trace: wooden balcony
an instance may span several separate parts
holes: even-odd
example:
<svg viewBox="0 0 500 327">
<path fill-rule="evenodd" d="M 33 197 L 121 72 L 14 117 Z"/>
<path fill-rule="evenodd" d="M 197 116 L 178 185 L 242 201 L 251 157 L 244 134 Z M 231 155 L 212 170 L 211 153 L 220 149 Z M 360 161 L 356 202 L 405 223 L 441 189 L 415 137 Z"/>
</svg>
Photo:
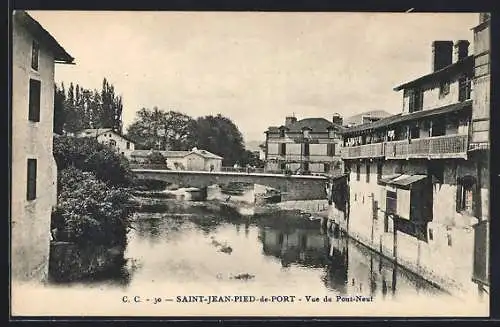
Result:
<svg viewBox="0 0 500 327">
<path fill-rule="evenodd" d="M 468 135 L 446 135 L 433 137 L 414 139 L 410 141 L 404 140 L 381 143 L 370 144 L 351 147 L 343 147 L 341 151 L 341 159 L 350 159 L 369 158 L 384 157 L 387 159 L 399 159 L 422 158 L 434 159 L 449 158 L 466 158 L 467 154 L 468 139 Z"/>
<path fill-rule="evenodd" d="M 343 147 L 341 151 L 341 158 L 344 159 L 370 158 L 380 157 L 384 157 L 384 143 L 375 143 L 373 144 L 369 144 L 351 147 Z"/>
<path fill-rule="evenodd" d="M 398 159 L 421 158 L 437 159 L 446 158 L 466 158 L 468 137 L 467 135 L 446 135 L 444 136 L 440 136 L 416 139 L 412 139 L 410 143 L 406 140 L 401 141 L 387 142 L 385 154 L 386 159 Z"/>
</svg>

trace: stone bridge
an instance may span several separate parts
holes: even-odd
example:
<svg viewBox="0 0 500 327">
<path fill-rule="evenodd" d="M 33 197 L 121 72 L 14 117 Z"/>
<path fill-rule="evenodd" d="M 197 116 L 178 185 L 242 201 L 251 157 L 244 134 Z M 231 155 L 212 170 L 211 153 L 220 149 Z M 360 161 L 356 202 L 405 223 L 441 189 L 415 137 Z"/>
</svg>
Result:
<svg viewBox="0 0 500 327">
<path fill-rule="evenodd" d="M 281 191 L 282 195 L 282 201 L 297 200 L 304 200 L 327 199 L 326 187 L 329 180 L 327 177 L 321 176 L 295 175 L 289 176 L 277 174 L 255 173 L 226 172 L 190 171 L 181 171 L 150 169 L 132 169 L 137 179 L 158 180 L 178 185 L 181 187 L 189 187 L 204 188 L 213 185 L 226 185 L 232 182 L 255 184 L 263 185 Z"/>
</svg>

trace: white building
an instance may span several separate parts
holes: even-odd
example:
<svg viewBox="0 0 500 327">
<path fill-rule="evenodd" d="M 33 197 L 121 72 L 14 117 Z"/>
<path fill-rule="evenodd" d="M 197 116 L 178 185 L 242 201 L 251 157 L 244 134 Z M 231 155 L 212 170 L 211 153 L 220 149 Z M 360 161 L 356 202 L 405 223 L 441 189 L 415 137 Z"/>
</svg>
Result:
<svg viewBox="0 0 500 327">
<path fill-rule="evenodd" d="M 207 151 L 194 148 L 190 151 L 165 151 L 143 150 L 136 150 L 130 153 L 132 162 L 139 163 L 147 163 L 149 155 L 155 152 L 161 153 L 166 160 L 167 168 L 174 170 L 201 171 L 220 171 L 222 167 L 222 162 L 223 158 L 217 155 Z"/>
<path fill-rule="evenodd" d="M 105 144 L 111 147 L 120 153 L 130 159 L 130 155 L 135 149 L 135 143 L 131 140 L 125 136 L 115 131 L 110 128 L 102 128 L 100 129 L 86 129 L 77 134 L 77 137 L 85 137 L 96 138 L 99 143 Z"/>
<path fill-rule="evenodd" d="M 12 25 L 12 115 L 11 216 L 11 267 L 13 280 L 43 280 L 47 278 L 50 241 L 50 232 L 51 212 L 57 201 L 57 169 L 52 150 L 53 146 L 54 71 L 56 63 L 72 63 L 74 59 L 62 47 L 42 26 L 24 11 L 14 11 Z"/>
</svg>

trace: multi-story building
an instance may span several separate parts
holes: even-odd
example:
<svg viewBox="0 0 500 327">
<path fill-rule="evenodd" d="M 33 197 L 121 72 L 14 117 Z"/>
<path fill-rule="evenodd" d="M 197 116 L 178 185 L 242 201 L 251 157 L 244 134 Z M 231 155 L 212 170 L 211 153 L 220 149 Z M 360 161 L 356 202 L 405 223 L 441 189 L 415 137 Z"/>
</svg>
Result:
<svg viewBox="0 0 500 327">
<path fill-rule="evenodd" d="M 14 280 L 44 280 L 48 273 L 48 262 L 50 242 L 50 225 L 52 209 L 57 200 L 57 169 L 52 150 L 53 144 L 54 75 L 55 63 L 72 63 L 74 59 L 61 46 L 40 24 L 24 11 L 14 11 L 12 19 L 12 124 L 11 207 L 11 275 Z"/>
<path fill-rule="evenodd" d="M 135 149 L 135 144 L 132 140 L 118 132 L 110 128 L 98 128 L 96 129 L 86 129 L 77 134 L 77 137 L 88 137 L 97 139 L 98 142 L 109 146 L 129 159 L 131 154 Z"/>
<path fill-rule="evenodd" d="M 340 133 L 343 129 L 341 115 L 335 114 L 332 121 L 322 118 L 309 118 L 298 120 L 294 117 L 286 117 L 284 125 L 277 127 L 273 126 L 268 128 L 266 132 L 265 151 L 265 167 L 266 171 L 300 173 L 305 174 L 312 173 L 334 175 L 341 174 L 343 170 L 340 155 L 340 149 L 341 137 Z"/>
<path fill-rule="evenodd" d="M 487 131 L 488 119 L 488 77 L 478 75 L 478 62 L 484 63 L 483 52 L 469 55 L 469 43 L 466 39 L 457 41 L 435 41 L 432 45 L 433 68 L 431 73 L 397 86 L 394 90 L 403 92 L 403 109 L 401 113 L 370 123 L 349 128 L 344 132 L 342 154 L 349 177 L 349 211 L 348 232 L 362 242 L 425 277 L 453 290 L 469 293 L 477 291 L 477 285 L 472 282 L 473 271 L 478 272 L 476 278 L 484 281 L 485 257 L 478 253 L 478 247 L 487 248 L 485 237 L 487 228 L 481 228 L 482 234 L 475 233 L 476 226 L 488 217 L 488 151 L 483 149 L 480 156 L 473 152 L 488 147 L 475 145 L 488 143 Z M 475 52 L 481 44 L 485 48 L 487 34 L 478 35 L 481 26 L 475 28 Z"/>
</svg>

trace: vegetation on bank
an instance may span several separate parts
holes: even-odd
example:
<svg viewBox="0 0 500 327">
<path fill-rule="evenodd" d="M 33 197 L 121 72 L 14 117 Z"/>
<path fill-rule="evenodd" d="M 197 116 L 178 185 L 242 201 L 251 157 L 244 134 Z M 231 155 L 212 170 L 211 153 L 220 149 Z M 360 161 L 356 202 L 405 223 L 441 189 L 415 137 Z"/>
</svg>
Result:
<svg viewBox="0 0 500 327">
<path fill-rule="evenodd" d="M 88 243 L 111 246 L 122 245 L 126 244 L 126 235 L 130 227 L 131 209 L 129 205 L 130 194 L 129 190 L 132 183 L 132 175 L 126 159 L 106 146 L 98 143 L 95 139 L 88 138 L 56 137 L 54 141 L 54 155 L 58 168 L 58 201 L 52 216 L 52 228 L 54 240 L 78 243 Z"/>
</svg>

